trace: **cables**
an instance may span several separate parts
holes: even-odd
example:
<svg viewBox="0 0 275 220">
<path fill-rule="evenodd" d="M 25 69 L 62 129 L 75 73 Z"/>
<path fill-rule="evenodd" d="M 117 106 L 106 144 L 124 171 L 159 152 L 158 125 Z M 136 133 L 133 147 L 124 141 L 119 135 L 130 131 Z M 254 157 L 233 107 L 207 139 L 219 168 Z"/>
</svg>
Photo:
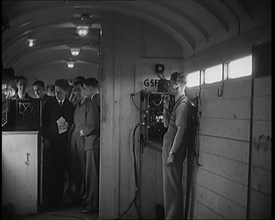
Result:
<svg viewBox="0 0 275 220">
<path fill-rule="evenodd" d="M 135 94 L 131 94 L 131 99 L 134 105 L 138 111 L 141 111 L 140 108 L 138 108 L 135 102 L 133 96 L 134 98 Z"/>
<path fill-rule="evenodd" d="M 139 190 L 138 176 L 137 169 L 137 162 L 135 150 L 135 134 L 136 130 L 141 124 L 142 123 L 138 123 L 135 127 L 133 131 L 132 137 L 133 143 L 133 147 L 132 149 L 134 161 L 134 175 L 135 189 L 135 193 L 134 197 L 126 211 L 125 211 L 115 219 L 119 219 L 126 214 L 127 214 L 133 205 L 133 203 L 135 207 L 138 215 L 138 219 L 141 219 L 140 207 L 138 206 L 137 201 Z"/>
</svg>

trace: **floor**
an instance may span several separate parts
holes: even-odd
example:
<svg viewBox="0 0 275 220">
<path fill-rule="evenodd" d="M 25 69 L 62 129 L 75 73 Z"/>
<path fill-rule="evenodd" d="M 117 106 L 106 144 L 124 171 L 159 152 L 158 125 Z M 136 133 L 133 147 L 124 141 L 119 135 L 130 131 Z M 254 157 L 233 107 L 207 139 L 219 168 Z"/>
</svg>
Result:
<svg viewBox="0 0 275 220">
<path fill-rule="evenodd" d="M 2 217 L 3 220 L 94 220 L 98 220 L 98 214 L 84 214 L 80 212 L 81 208 L 81 205 L 73 204 L 75 205 L 67 204 L 69 205 L 64 205 L 64 207 L 59 208 L 54 211 L 48 212 L 42 212 L 36 215 L 29 215 L 13 217 L 12 219 L 10 217 L 6 218 L 6 219 Z"/>
</svg>

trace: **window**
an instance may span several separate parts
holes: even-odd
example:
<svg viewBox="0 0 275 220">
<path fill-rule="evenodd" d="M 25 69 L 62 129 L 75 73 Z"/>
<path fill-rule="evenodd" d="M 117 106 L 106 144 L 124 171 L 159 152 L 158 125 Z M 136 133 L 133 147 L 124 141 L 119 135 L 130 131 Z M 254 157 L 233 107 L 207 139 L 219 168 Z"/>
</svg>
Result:
<svg viewBox="0 0 275 220">
<path fill-rule="evenodd" d="M 220 81 L 222 80 L 222 64 L 215 66 L 205 69 L 204 74 L 205 85 L 206 84 L 208 84 Z"/>
<path fill-rule="evenodd" d="M 230 79 L 242 77 L 251 75 L 252 73 L 252 57 L 251 55 L 234 61 L 229 62 L 228 65 L 228 78 Z"/>
<path fill-rule="evenodd" d="M 200 84 L 200 71 L 195 71 L 197 72 L 194 72 L 187 74 L 187 87 L 192 87 L 201 85 Z"/>
</svg>

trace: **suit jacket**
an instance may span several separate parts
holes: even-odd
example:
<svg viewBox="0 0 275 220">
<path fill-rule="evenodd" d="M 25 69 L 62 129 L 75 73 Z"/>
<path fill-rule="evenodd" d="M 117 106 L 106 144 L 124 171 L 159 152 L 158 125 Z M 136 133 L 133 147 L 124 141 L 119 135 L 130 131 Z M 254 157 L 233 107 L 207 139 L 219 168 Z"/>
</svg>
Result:
<svg viewBox="0 0 275 220">
<path fill-rule="evenodd" d="M 44 106 L 45 102 L 50 99 L 54 99 L 55 97 L 48 96 L 46 93 L 41 99 L 42 103 L 42 106 Z"/>
<path fill-rule="evenodd" d="M 60 139 L 61 137 L 66 138 L 68 138 L 68 133 L 69 129 L 68 127 L 67 131 L 61 134 L 58 133 L 58 127 L 56 121 L 61 117 L 62 117 L 69 123 L 69 127 L 72 125 L 73 121 L 73 110 L 74 108 L 72 103 L 66 99 L 64 101 L 62 107 L 60 107 L 58 102 L 56 98 L 51 98 L 53 99 L 48 99 L 45 103 L 42 112 L 42 135 L 47 138 L 50 142 L 53 141 Z"/>
<path fill-rule="evenodd" d="M 90 150 L 99 149 L 100 143 L 100 97 L 99 93 L 98 93 L 93 96 L 93 97 L 91 101 L 87 102 L 87 105 L 85 117 L 85 125 L 83 131 L 83 132 L 85 139 L 84 150 Z"/>
</svg>

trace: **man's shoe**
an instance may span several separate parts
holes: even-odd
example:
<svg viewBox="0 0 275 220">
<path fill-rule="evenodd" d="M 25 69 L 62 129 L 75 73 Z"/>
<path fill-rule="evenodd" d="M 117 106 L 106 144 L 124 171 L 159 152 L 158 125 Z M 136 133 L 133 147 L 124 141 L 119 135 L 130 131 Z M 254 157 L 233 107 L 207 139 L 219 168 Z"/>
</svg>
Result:
<svg viewBox="0 0 275 220">
<path fill-rule="evenodd" d="M 82 197 L 80 198 L 83 200 L 89 199 L 88 198 L 88 194 L 87 193 L 83 193 Z"/>
<path fill-rule="evenodd" d="M 98 210 L 94 209 L 83 208 L 81 211 L 81 213 L 93 213 L 94 214 L 98 213 Z"/>
</svg>

